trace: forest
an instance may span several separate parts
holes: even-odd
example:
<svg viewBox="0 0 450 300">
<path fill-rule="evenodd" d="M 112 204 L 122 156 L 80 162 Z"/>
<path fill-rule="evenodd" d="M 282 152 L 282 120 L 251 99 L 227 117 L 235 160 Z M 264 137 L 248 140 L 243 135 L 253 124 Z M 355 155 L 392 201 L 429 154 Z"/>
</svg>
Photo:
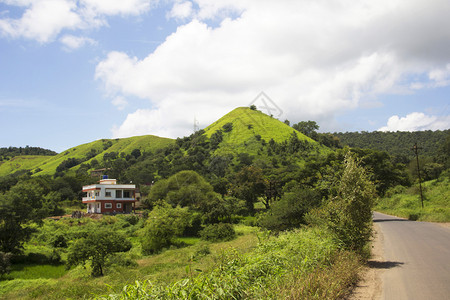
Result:
<svg viewBox="0 0 450 300">
<path fill-rule="evenodd" d="M 39 155 L 52 156 L 57 154 L 57 153 L 51 150 L 46 149 L 38 147 L 33 147 L 27 146 L 25 147 L 10 147 L 0 148 L 0 161 L 9 159 L 16 156 L 27 155 Z"/>
<path fill-rule="evenodd" d="M 319 126 L 314 121 L 300 122 L 291 126 L 288 120 L 282 122 L 252 108 L 237 108 L 209 126 L 186 137 L 157 142 L 150 148 L 140 145 L 118 152 L 115 147 L 125 141 L 104 141 L 83 146 L 83 155 L 71 156 L 76 150 L 65 150 L 51 174 L 41 174 L 45 165 L 31 169 L 21 169 L 0 178 L 0 297 L 53 299 L 66 298 L 132 299 L 139 298 L 166 299 L 203 299 L 286 298 L 335 299 L 349 294 L 358 277 L 358 272 L 369 256 L 373 208 L 388 211 L 400 210 L 409 218 L 431 218 L 438 215 L 440 221 L 448 221 L 450 217 L 447 200 L 450 171 L 450 131 L 418 133 L 414 135 L 399 133 L 350 133 L 340 134 L 318 133 Z M 104 174 L 125 183 L 132 182 L 138 186 L 144 207 L 130 215 L 69 217 L 73 211 L 86 211 L 81 201 L 82 186 L 97 182 L 98 178 L 90 176 L 91 171 L 104 168 Z M 418 173 L 428 193 L 427 211 L 416 212 Z M 419 161 L 411 149 L 415 142 L 421 147 Z M 4 156 L 12 157 L 16 150 L 10 147 Z M 399 148 L 396 139 L 402 140 L 403 150 Z M 401 202 L 410 207 L 409 211 L 400 206 Z"/>
</svg>

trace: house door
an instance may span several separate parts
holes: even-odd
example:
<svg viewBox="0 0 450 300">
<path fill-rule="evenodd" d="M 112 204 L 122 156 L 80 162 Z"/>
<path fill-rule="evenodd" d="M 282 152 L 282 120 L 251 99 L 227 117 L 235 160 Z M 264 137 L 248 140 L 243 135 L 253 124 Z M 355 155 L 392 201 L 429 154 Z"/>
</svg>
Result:
<svg viewBox="0 0 450 300">
<path fill-rule="evenodd" d="M 124 212 L 127 213 L 131 213 L 132 211 L 132 203 L 125 203 L 124 206 Z"/>
<path fill-rule="evenodd" d="M 97 203 L 97 206 L 96 213 L 101 213 L 101 203 Z"/>
</svg>

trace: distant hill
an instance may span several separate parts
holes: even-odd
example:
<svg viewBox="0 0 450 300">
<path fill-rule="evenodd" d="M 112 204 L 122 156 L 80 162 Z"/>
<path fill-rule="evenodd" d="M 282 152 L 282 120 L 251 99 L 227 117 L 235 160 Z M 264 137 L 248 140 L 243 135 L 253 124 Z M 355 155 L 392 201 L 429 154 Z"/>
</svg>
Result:
<svg viewBox="0 0 450 300">
<path fill-rule="evenodd" d="M 339 138 L 342 144 L 357 148 L 366 148 L 388 152 L 391 156 L 404 157 L 410 160 L 414 158 L 414 152 L 411 150 L 415 143 L 420 147 L 420 154 L 424 156 L 434 157 L 439 155 L 440 149 L 448 136 L 450 135 L 450 130 L 438 131 L 396 132 L 381 132 L 377 131 L 373 132 L 358 132 L 332 133 Z"/>
<path fill-rule="evenodd" d="M 262 139 L 267 142 L 273 139 L 276 143 L 281 143 L 287 141 L 291 137 L 293 133 L 297 135 L 298 139 L 315 146 L 319 146 L 317 142 L 290 127 L 286 124 L 257 110 L 253 110 L 247 107 L 239 107 L 225 115 L 211 125 L 204 129 L 206 136 L 214 141 L 214 135 L 221 132 L 220 142 L 216 151 L 217 153 L 240 152 L 246 152 L 254 155 L 260 147 Z"/>
<path fill-rule="evenodd" d="M 116 153 L 118 156 L 123 155 L 130 155 L 133 150 L 137 149 L 142 153 L 149 151 L 154 151 L 174 143 L 173 139 L 159 137 L 151 135 L 140 136 L 127 138 L 113 139 L 103 139 L 81 145 L 71 148 L 51 157 L 47 156 L 17 156 L 10 160 L 5 162 L 0 162 L 0 176 L 7 175 L 22 170 L 29 170 L 35 174 L 42 175 L 51 175 L 55 174 L 57 167 L 65 161 L 70 161 L 75 164 L 71 169 L 76 170 L 81 163 L 90 163 L 95 159 L 98 163 L 102 163 L 105 154 Z"/>
<path fill-rule="evenodd" d="M 16 156 L 27 155 L 31 155 L 50 156 L 57 155 L 57 152 L 51 150 L 38 147 L 33 147 L 27 146 L 25 147 L 6 147 L 0 148 L 0 161 L 7 160 L 11 158 Z"/>
</svg>

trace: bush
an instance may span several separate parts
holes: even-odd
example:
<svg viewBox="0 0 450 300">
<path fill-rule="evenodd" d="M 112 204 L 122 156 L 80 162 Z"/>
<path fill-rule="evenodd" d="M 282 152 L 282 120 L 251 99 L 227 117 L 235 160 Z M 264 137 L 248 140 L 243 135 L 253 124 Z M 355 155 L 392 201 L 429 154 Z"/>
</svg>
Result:
<svg viewBox="0 0 450 300">
<path fill-rule="evenodd" d="M 201 239 L 213 242 L 224 241 L 228 241 L 233 239 L 236 237 L 236 233 L 232 225 L 227 223 L 219 223 L 215 224 L 211 224 L 206 226 L 200 233 L 200 235 Z"/>
<path fill-rule="evenodd" d="M 260 226 L 269 230 L 277 232 L 300 227 L 302 224 L 306 224 L 304 217 L 307 212 L 313 208 L 318 207 L 321 201 L 320 194 L 316 191 L 305 189 L 296 189 L 291 192 L 285 193 L 279 201 L 274 203 L 268 212 L 259 218 L 259 224 Z"/>
<path fill-rule="evenodd" d="M 372 231 L 372 210 L 376 193 L 375 187 L 365 170 L 353 157 L 349 152 L 345 157 L 345 165 L 343 174 L 338 189 L 338 194 L 335 198 L 331 199 L 321 208 L 313 212 L 309 215 L 308 219 L 314 223 L 324 224 L 330 231 L 334 233 L 335 237 L 344 249 L 351 250 L 363 254 L 365 246 L 370 239 Z"/>
<path fill-rule="evenodd" d="M 156 206 L 150 214 L 142 231 L 141 243 L 144 254 L 152 254 L 157 253 L 166 248 L 174 244 L 176 236 L 181 236 L 186 227 L 188 227 L 191 220 L 188 208 L 175 207 L 175 208 L 164 202 L 161 206 Z"/>
</svg>

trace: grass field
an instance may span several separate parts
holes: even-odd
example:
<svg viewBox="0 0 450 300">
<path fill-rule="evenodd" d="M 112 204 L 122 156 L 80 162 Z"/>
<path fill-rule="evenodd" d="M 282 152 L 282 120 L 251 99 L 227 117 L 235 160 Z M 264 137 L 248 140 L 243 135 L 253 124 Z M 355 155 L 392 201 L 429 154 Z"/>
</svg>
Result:
<svg viewBox="0 0 450 300">
<path fill-rule="evenodd" d="M 417 184 L 409 188 L 399 186 L 388 191 L 386 197 L 378 201 L 375 209 L 378 211 L 397 216 L 407 218 L 411 220 L 438 222 L 450 222 L 450 179 L 448 173 L 443 175 L 438 179 L 422 183 L 424 199 L 424 206 L 422 209 L 419 188 Z"/>
<path fill-rule="evenodd" d="M 340 251 L 328 233 L 319 229 L 303 229 L 281 234 L 277 237 L 259 231 L 257 227 L 235 225 L 237 238 L 229 242 L 210 243 L 194 238 L 180 238 L 186 246 L 182 248 L 170 248 L 157 255 L 142 256 L 138 240 L 133 238 L 133 247 L 128 254 L 119 254 L 134 259 L 136 263 L 126 266 L 114 264 L 119 259 L 112 259 L 105 271 L 105 276 L 94 278 L 90 276 L 90 265 L 80 266 L 68 270 L 62 265 L 35 264 L 31 265 L 15 265 L 12 272 L 0 282 L 0 299 L 85 299 L 103 297 L 109 298 L 110 294 L 116 294 L 115 299 L 137 299 L 123 297 L 123 292 L 132 289 L 136 291 L 149 283 L 164 293 L 168 289 L 183 291 L 192 287 L 196 292 L 200 288 L 207 287 L 205 280 L 213 284 L 207 292 L 214 299 L 219 299 L 222 292 L 224 296 L 237 292 L 242 300 L 248 297 L 279 299 L 335 299 L 348 294 L 350 287 L 356 282 L 361 264 L 358 258 L 350 253 Z M 46 251 L 45 246 L 32 239 L 26 251 Z M 63 226 L 74 226 L 54 221 L 48 221 L 46 230 Z M 122 222 L 111 217 L 104 221 L 113 226 Z M 179 299 L 180 294 L 163 299 Z M 94 221 L 81 222 L 87 226 Z"/>
</svg>

